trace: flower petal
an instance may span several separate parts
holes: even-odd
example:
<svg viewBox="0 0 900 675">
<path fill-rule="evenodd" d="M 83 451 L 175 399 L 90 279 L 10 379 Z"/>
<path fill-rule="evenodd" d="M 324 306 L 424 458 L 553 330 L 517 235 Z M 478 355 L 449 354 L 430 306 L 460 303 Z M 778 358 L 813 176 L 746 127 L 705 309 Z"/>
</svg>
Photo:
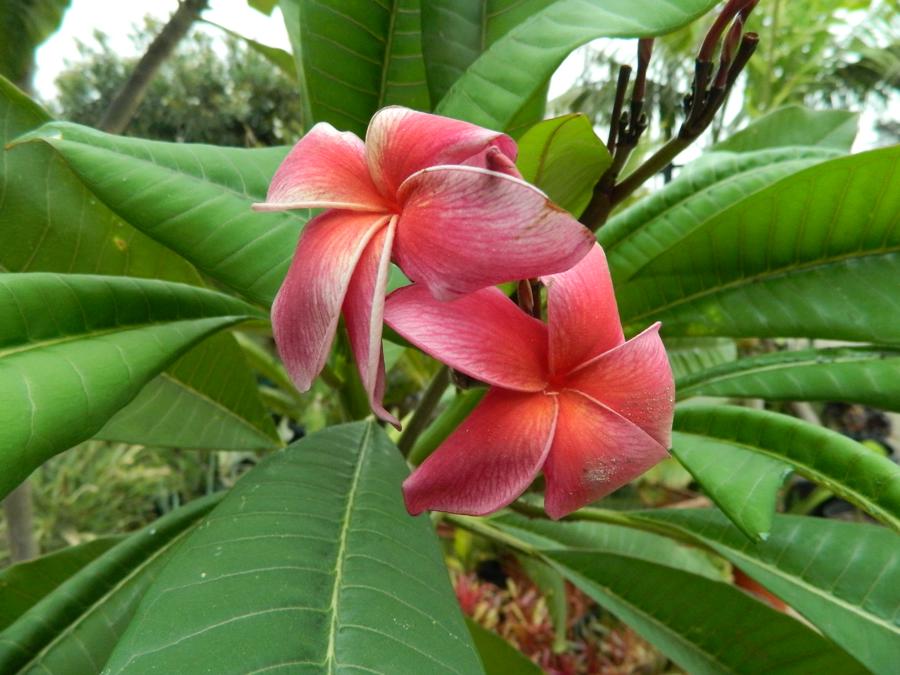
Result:
<svg viewBox="0 0 900 675">
<path fill-rule="evenodd" d="M 474 163 L 485 167 L 484 153 L 491 147 L 496 146 L 511 160 L 515 160 L 517 152 L 516 143 L 504 134 L 461 121 L 392 105 L 379 111 L 373 117 L 366 134 L 366 147 L 369 169 L 374 180 L 386 195 L 393 195 L 408 176 L 426 167 L 444 164 Z"/>
<path fill-rule="evenodd" d="M 517 391 L 541 391 L 547 384 L 547 332 L 544 324 L 524 313 L 497 288 L 484 289 L 451 302 L 438 301 L 421 285 L 412 285 L 396 290 L 386 300 L 385 321 L 402 336 L 427 353 L 457 370 L 486 383 Z"/>
<path fill-rule="evenodd" d="M 386 210 L 385 202 L 373 183 L 368 171 L 365 156 L 365 146 L 359 138 L 350 132 L 339 132 L 328 123 L 318 123 L 297 142 L 277 170 L 269 186 L 266 202 L 252 206 L 257 211 L 272 211 L 315 207 L 382 212 Z"/>
<path fill-rule="evenodd" d="M 302 233 L 288 273 L 275 299 L 272 310 L 272 318 L 275 340 L 282 359 L 297 388 L 301 391 L 307 391 L 326 362 L 348 285 L 358 261 L 373 235 L 386 224 L 387 217 L 333 210 L 318 216 L 309 222 Z"/>
<path fill-rule="evenodd" d="M 559 394 L 559 413 L 554 440 L 544 468 L 546 482 L 545 497 L 545 510 L 552 518 L 557 519 L 605 496 L 634 479 L 667 456 L 666 449 L 636 426 L 615 412 L 576 392 L 564 391 Z"/>
<path fill-rule="evenodd" d="M 343 312 L 350 342 L 363 384 L 373 410 L 378 417 L 399 428 L 399 421 L 382 407 L 384 375 L 382 340 L 382 329 L 385 294 L 390 268 L 390 256 L 397 219 L 392 218 L 388 226 L 378 231 L 371 239 L 354 271 L 343 305 Z"/>
<path fill-rule="evenodd" d="M 553 373 L 564 374 L 586 361 L 623 343 L 624 339 L 611 278 L 603 249 L 596 243 L 589 254 L 569 270 L 560 274 L 551 275 L 542 279 L 548 288 L 548 314 L 550 366 Z"/>
<path fill-rule="evenodd" d="M 660 324 L 656 323 L 634 338 L 590 361 L 570 374 L 565 381 L 566 388 L 577 390 L 600 402 L 629 420 L 666 448 L 670 447 L 675 391 L 672 373 L 663 343 L 658 334 Z"/>
<path fill-rule="evenodd" d="M 467 166 L 441 166 L 423 170 L 408 179 L 399 191 L 402 207 L 395 247 L 395 259 L 409 278 L 425 284 L 438 299 L 448 299 L 499 283 L 561 272 L 570 268 L 590 252 L 595 240 L 592 234 L 566 212 L 556 206 L 541 192 L 525 182 L 497 172 Z"/>
<path fill-rule="evenodd" d="M 505 506 L 522 494 L 536 476 L 544 462 L 552 440 L 557 411 L 555 398 L 540 393 L 527 394 L 491 389 L 467 419 L 402 485 L 407 509 L 413 516 L 427 509 L 470 515 L 484 515 Z"/>
</svg>

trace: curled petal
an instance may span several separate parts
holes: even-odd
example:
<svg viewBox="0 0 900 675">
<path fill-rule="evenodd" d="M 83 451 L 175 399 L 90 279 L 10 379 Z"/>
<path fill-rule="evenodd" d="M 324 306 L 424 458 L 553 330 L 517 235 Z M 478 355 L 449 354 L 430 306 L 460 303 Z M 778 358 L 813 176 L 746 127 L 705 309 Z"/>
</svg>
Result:
<svg viewBox="0 0 900 675">
<path fill-rule="evenodd" d="M 373 117 L 366 134 L 366 146 L 369 169 L 373 178 L 385 194 L 393 195 L 408 176 L 426 167 L 444 164 L 474 163 L 484 167 L 486 149 L 496 147 L 511 160 L 515 160 L 517 151 L 515 142 L 504 134 L 454 119 L 416 111 L 402 107 L 392 106 L 381 110 Z"/>
<path fill-rule="evenodd" d="M 374 215 L 332 210 L 318 216 L 309 222 L 302 233 L 288 273 L 276 297 L 272 310 L 273 330 L 279 353 L 293 381 L 300 391 L 307 391 L 326 362 L 348 286 L 359 259 L 373 235 L 386 224 L 387 218 Z"/>
<path fill-rule="evenodd" d="M 343 312 L 350 342 L 363 384 L 373 410 L 378 417 L 399 428 L 399 421 L 384 409 L 382 402 L 384 382 L 384 372 L 382 342 L 382 329 L 385 294 L 390 268 L 390 258 L 396 220 L 392 218 L 389 225 L 381 229 L 371 238 L 354 271 L 343 305 Z"/>
<path fill-rule="evenodd" d="M 484 289 L 450 302 L 437 301 L 423 286 L 413 285 L 396 290 L 387 298 L 385 310 L 385 321 L 402 336 L 427 353 L 457 370 L 486 383 L 517 391 L 541 391 L 547 384 L 547 334 L 545 325 L 524 313 L 497 288 Z"/>
<path fill-rule="evenodd" d="M 671 444 L 671 431 L 674 412 L 674 384 L 671 370 L 659 332 L 660 323 L 656 323 L 634 338 L 590 361 L 568 375 L 565 381 L 565 386 L 579 391 L 600 402 L 629 420 L 667 449 Z"/>
<path fill-rule="evenodd" d="M 566 212 L 556 206 L 540 191 L 521 180 L 489 170 L 462 166 L 442 166 L 426 169 L 410 177 L 403 185 L 399 193 L 403 208 L 399 223 L 394 258 L 408 277 L 425 285 L 438 299 L 449 299 L 498 283 L 560 272 L 569 269 L 589 253 L 594 243 L 593 235 Z"/>
<path fill-rule="evenodd" d="M 385 202 L 373 183 L 368 171 L 363 142 L 352 133 L 338 131 L 328 123 L 318 123 L 294 146 L 277 170 L 269 186 L 266 202 L 252 206 L 257 211 L 273 211 L 302 208 L 334 208 L 378 212 L 386 210 Z"/>
<path fill-rule="evenodd" d="M 550 366 L 553 373 L 564 374 L 582 363 L 623 343 L 624 339 L 611 278 L 603 249 L 596 243 L 589 254 L 568 271 L 543 278 L 548 288 L 548 310 Z"/>
<path fill-rule="evenodd" d="M 613 411 L 578 393 L 565 391 L 559 393 L 559 413 L 554 440 L 544 468 L 546 482 L 545 497 L 545 509 L 552 518 L 557 519 L 605 496 L 634 479 L 667 456 L 666 449 L 635 425 Z"/>
<path fill-rule="evenodd" d="M 491 389 L 469 417 L 403 484 L 403 493 L 408 511 L 415 515 L 427 509 L 470 515 L 484 515 L 505 506 L 522 494 L 537 474 L 544 462 L 552 441 L 556 418 L 556 398 L 539 393 L 527 394 Z"/>
</svg>

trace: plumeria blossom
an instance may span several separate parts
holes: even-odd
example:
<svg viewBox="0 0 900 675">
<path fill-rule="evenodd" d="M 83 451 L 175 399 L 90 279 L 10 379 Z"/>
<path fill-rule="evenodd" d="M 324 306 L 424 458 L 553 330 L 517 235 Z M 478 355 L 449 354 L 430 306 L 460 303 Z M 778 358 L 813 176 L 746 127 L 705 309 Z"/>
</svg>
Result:
<svg viewBox="0 0 900 675">
<path fill-rule="evenodd" d="M 381 405 L 385 378 L 381 342 L 383 304 L 391 260 L 433 297 L 446 300 L 501 282 L 563 271 L 573 266 L 591 250 L 591 234 L 537 189 L 516 177 L 516 144 L 507 136 L 468 123 L 392 106 L 376 113 L 368 127 L 365 143 L 352 133 L 340 132 L 325 123 L 318 124 L 295 145 L 273 177 L 265 203 L 254 205 L 262 211 L 308 208 L 328 209 L 306 224 L 289 270 L 272 308 L 275 342 L 293 380 L 301 391 L 308 389 L 326 362 L 340 314 L 344 315 L 352 349 L 373 408 L 381 418 L 398 423 Z"/>
<path fill-rule="evenodd" d="M 557 519 L 619 488 L 667 456 L 674 410 L 674 383 L 657 323 L 627 342 L 624 338 L 606 260 L 601 246 L 595 245 L 591 253 L 571 270 L 542 279 L 548 288 L 548 320 L 546 324 L 524 313 L 497 288 L 485 288 L 450 303 L 437 303 L 423 286 L 413 285 L 395 291 L 387 298 L 384 321 L 412 343 L 453 368 L 490 385 L 488 393 L 465 422 L 403 483 L 407 509 L 414 515 L 427 509 L 482 516 L 516 500 L 542 469 L 546 478 L 545 509 L 550 516 Z"/>
</svg>

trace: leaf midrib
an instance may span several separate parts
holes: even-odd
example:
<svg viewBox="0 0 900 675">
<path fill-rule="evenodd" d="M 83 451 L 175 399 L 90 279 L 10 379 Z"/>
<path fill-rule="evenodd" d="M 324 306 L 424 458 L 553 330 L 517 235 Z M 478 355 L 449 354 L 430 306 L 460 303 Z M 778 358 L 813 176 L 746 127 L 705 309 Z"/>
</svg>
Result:
<svg viewBox="0 0 900 675">
<path fill-rule="evenodd" d="M 841 255 L 807 261 L 801 264 L 760 272 L 707 288 L 681 297 L 674 301 L 657 306 L 641 313 L 628 316 L 626 322 L 633 323 L 654 315 L 708 296 L 714 295 L 756 283 L 770 281 L 788 277 L 796 273 L 803 273 L 819 267 L 824 267 L 851 260 L 884 256 L 900 252 L 900 243 L 898 245 L 876 249 L 868 249 L 855 251 Z M 631 279 L 634 282 L 660 278 L 665 275 L 653 275 L 637 279 Z M 704 273 L 694 273 L 693 276 L 699 276 Z M 671 272 L 666 275 L 675 274 Z"/>
<path fill-rule="evenodd" d="M 365 457 L 369 450 L 371 437 L 372 425 L 367 424 L 363 435 L 359 442 L 356 465 L 348 493 L 347 503 L 341 521 L 339 543 L 336 559 L 335 575 L 330 606 L 332 614 L 329 630 L 328 641 L 325 657 L 328 673 L 334 674 L 337 663 L 336 659 L 335 648 L 337 629 L 339 599 L 344 565 L 346 561 L 348 534 L 360 478 Z"/>
</svg>

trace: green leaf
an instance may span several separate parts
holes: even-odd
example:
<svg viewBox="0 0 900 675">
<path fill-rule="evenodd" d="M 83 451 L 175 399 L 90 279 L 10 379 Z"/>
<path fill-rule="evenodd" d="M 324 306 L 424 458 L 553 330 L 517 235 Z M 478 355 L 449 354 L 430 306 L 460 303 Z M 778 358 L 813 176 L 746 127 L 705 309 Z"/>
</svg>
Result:
<svg viewBox="0 0 900 675">
<path fill-rule="evenodd" d="M 357 670 L 393 673 L 481 672 L 449 582 L 438 542 L 428 516 L 408 517 L 401 501 L 400 485 L 407 472 L 404 460 L 378 427 L 364 422 L 329 428 L 271 456 L 242 479 L 202 527 L 184 543 L 145 596 L 128 631 L 107 664 L 107 673 L 156 671 L 169 673 L 274 671 L 314 673 Z"/>
<path fill-rule="evenodd" d="M 71 0 L 4 0 L 0 9 L 0 75 L 16 82 L 30 79 L 34 65 L 34 53 L 37 47 L 58 29 Z"/>
<path fill-rule="evenodd" d="M 553 652 L 562 653 L 569 647 L 566 635 L 568 626 L 568 599 L 566 593 L 565 580 L 558 571 L 536 558 L 523 555 L 518 555 L 517 560 L 526 574 L 543 595 L 554 631 L 554 637 Z"/>
<path fill-rule="evenodd" d="M 13 623 L 31 607 L 86 565 L 120 541 L 121 537 L 110 536 L 97 539 L 14 565 L 0 571 L 0 632 Z"/>
<path fill-rule="evenodd" d="M 598 232 L 598 240 L 606 251 L 613 277 L 618 284 L 632 278 L 654 259 L 739 201 L 800 170 L 838 155 L 834 151 L 812 148 L 763 150 L 744 154 L 718 154 L 714 161 L 701 162 L 700 166 L 688 168 L 672 182 L 614 216 Z"/>
<path fill-rule="evenodd" d="M 791 465 L 773 456 L 759 453 L 742 444 L 696 434 L 675 431 L 673 435 L 671 452 L 693 476 L 719 508 L 748 536 L 754 539 L 763 539 L 767 537 L 772 525 L 778 493 L 792 469 Z"/>
<path fill-rule="evenodd" d="M 131 401 L 143 386 L 196 343 L 219 330 L 261 314 L 245 303 L 213 291 L 167 282 L 117 277 L 30 273 L 0 275 L 0 456 L 5 470 L 0 475 L 0 498 L 49 458 L 93 436 L 114 413 Z"/>
<path fill-rule="evenodd" d="M 834 348 L 769 353 L 719 365 L 678 379 L 676 389 L 678 397 L 707 396 L 762 398 L 773 400 L 830 401 L 838 400 L 861 403 L 888 410 L 900 411 L 900 349 L 873 347 L 842 347 Z"/>
<path fill-rule="evenodd" d="M 246 0 L 249 6 L 267 16 L 270 16 L 275 7 L 278 4 L 278 0 Z"/>
<path fill-rule="evenodd" d="M 821 146 L 849 152 L 856 136 L 859 117 L 858 113 L 841 110 L 814 110 L 796 105 L 791 105 L 770 112 L 711 148 L 712 151 L 745 152 L 783 146 Z"/>
<path fill-rule="evenodd" d="M 900 531 L 900 467 L 845 436 L 786 415 L 734 406 L 691 405 L 677 408 L 673 427 L 676 431 L 723 441 L 721 448 L 723 456 L 732 445 L 791 465 L 798 473 L 825 486 L 837 495 L 855 504 L 895 530 Z M 732 454 L 732 458 L 707 468 L 707 480 L 712 480 L 712 489 L 731 504 L 727 512 L 734 513 L 746 509 L 774 509 L 774 501 L 765 506 L 744 503 L 751 498 L 761 499 L 763 492 L 724 494 L 723 484 L 730 480 L 745 481 L 746 477 L 733 477 L 738 459 Z"/>
<path fill-rule="evenodd" d="M 492 517 L 487 524 L 542 552 L 561 549 L 597 552 L 656 563 L 718 581 L 724 580 L 723 570 L 709 555 L 693 547 L 686 546 L 669 538 L 617 525 L 583 521 L 572 521 L 556 522 L 538 518 L 534 519 L 515 514 L 507 513 Z"/>
<path fill-rule="evenodd" d="M 92 561 L 46 596 L 0 634 L 0 671 L 6 674 L 43 672 L 53 675 L 74 675 L 99 674 L 116 642 L 126 629 L 141 598 L 190 528 L 213 507 L 222 495 L 215 495 L 192 503 L 154 522 L 141 531 L 126 538 Z"/>
<path fill-rule="evenodd" d="M 473 620 L 466 617 L 466 625 L 477 650 L 486 675 L 541 675 L 542 670 L 498 634 L 484 628 Z"/>
<path fill-rule="evenodd" d="M 725 338 L 665 338 L 666 353 L 677 382 L 693 373 L 713 368 L 721 364 L 731 362 L 737 358 L 737 348 L 733 340 Z M 680 388 L 676 387 L 677 394 L 681 394 Z"/>
<path fill-rule="evenodd" d="M 815 632 L 799 622 L 750 597 L 736 587 L 649 562 L 600 553 L 572 551 L 551 551 L 544 555 L 571 581 L 637 631 L 688 672 L 715 675 L 723 673 L 771 673 L 805 675 L 811 672 L 862 673 L 867 672 L 847 654 L 837 649 Z"/>
<path fill-rule="evenodd" d="M 482 53 L 504 34 L 536 12 L 545 8 L 553 0 L 478 0 L 463 2 L 451 0 L 422 0 L 422 32 L 423 50 L 429 90 L 433 102 L 440 101 L 454 83 Z"/>
<path fill-rule="evenodd" d="M 287 148 L 243 149 L 180 143 L 170 143 L 115 136 L 70 123 L 53 122 L 17 141 L 44 141 L 57 151 L 93 193 L 126 221 L 195 264 L 204 273 L 264 306 L 271 302 L 285 274 L 301 228 L 308 216 L 308 212 L 255 213 L 250 210 L 251 203 L 264 201 L 270 179 L 287 152 Z"/>
<path fill-rule="evenodd" d="M 191 264 L 135 229 L 113 213 L 90 192 L 60 157 L 49 148 L 38 145 L 25 145 L 4 150 L 0 147 L 0 271 L 18 272 L 43 271 L 121 275 L 157 278 L 200 285 L 201 278 Z M 50 117 L 39 106 L 0 76 L 0 146 L 49 121 Z"/>
<path fill-rule="evenodd" d="M 232 37 L 245 43 L 247 47 L 261 55 L 291 80 L 298 81 L 297 68 L 292 54 L 286 50 L 261 43 L 214 22 L 202 18 L 204 23 L 215 27 Z M 258 11 L 268 15 L 278 0 L 271 0 L 267 11 L 257 7 Z"/>
<path fill-rule="evenodd" d="M 437 113 L 473 122 L 492 129 L 505 129 L 523 106 L 547 81 L 566 56 L 577 47 L 599 37 L 647 37 L 670 32 L 693 21 L 716 4 L 714 0 L 679 0 L 662 4 L 649 0 L 637 0 L 610 2 L 606 0 L 558 0 L 547 5 L 502 35 L 453 84 L 437 106 Z"/>
<path fill-rule="evenodd" d="M 896 215 L 900 210 L 900 146 L 826 161 L 795 174 L 741 200 L 671 241 L 640 269 L 639 276 L 617 287 L 620 311 L 631 332 L 654 320 L 662 320 L 667 335 L 790 336 L 900 343 L 900 294 L 892 292 L 900 275 L 900 235 Z"/>
<path fill-rule="evenodd" d="M 896 620 L 900 609 L 900 537 L 889 530 L 870 525 L 804 517 L 777 515 L 768 541 L 752 543 L 716 511 L 679 509 L 641 513 L 636 519 L 712 548 L 804 616 L 827 636 L 875 673 L 893 673 L 896 669 L 900 629 Z M 840 667 L 825 665 L 821 672 L 844 673 Z"/>
<path fill-rule="evenodd" d="M 524 178 L 538 187 L 560 206 L 578 217 L 591 199 L 594 185 L 611 163 L 611 158 L 605 145 L 596 135 L 588 118 L 582 114 L 569 114 L 538 123 L 522 136 L 518 143 L 519 151 L 517 165 Z"/>
<path fill-rule="evenodd" d="M 244 358 L 243 351 L 229 333 L 220 333 L 200 343 L 142 389 L 136 398 L 112 417 L 95 436 L 100 439 L 166 447 L 248 450 L 270 449 L 281 445 L 274 423 L 264 408 L 257 393 L 257 383 Z"/>
<path fill-rule="evenodd" d="M 419 0 L 393 0 L 387 3 L 345 2 L 323 2 L 315 0 L 281 0 L 280 4 L 300 74 L 301 90 L 309 115 L 304 121 L 307 128 L 322 120 L 364 138 L 369 119 L 379 108 L 395 104 L 422 110 L 430 110 L 422 52 Z"/>
</svg>

